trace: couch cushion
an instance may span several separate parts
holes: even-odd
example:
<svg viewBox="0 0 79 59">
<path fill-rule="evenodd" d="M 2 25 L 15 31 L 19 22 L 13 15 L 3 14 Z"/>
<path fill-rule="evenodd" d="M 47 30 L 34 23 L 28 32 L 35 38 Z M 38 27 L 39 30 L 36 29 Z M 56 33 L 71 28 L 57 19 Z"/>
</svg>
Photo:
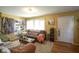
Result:
<svg viewBox="0 0 79 59">
<path fill-rule="evenodd" d="M 45 36 L 44 34 L 40 34 L 37 36 L 37 40 L 40 42 L 44 42 Z"/>
</svg>

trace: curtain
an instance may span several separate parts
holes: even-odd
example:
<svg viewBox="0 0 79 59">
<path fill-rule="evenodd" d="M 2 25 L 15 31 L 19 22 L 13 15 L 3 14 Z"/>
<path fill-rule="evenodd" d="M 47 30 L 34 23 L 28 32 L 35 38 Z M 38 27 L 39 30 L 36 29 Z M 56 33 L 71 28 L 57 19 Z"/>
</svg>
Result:
<svg viewBox="0 0 79 59">
<path fill-rule="evenodd" d="M 1 22 L 1 32 L 5 34 L 9 34 L 14 32 L 14 19 L 6 17 L 2 17 Z"/>
</svg>

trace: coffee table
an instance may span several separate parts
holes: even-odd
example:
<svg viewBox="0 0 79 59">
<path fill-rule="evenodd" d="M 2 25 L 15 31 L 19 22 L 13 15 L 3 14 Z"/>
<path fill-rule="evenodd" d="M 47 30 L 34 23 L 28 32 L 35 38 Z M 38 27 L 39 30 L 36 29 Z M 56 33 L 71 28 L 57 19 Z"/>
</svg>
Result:
<svg viewBox="0 0 79 59">
<path fill-rule="evenodd" d="M 21 39 L 23 38 L 19 39 L 20 42 L 25 44 L 30 43 L 32 43 L 36 40 L 32 38 Z"/>
</svg>

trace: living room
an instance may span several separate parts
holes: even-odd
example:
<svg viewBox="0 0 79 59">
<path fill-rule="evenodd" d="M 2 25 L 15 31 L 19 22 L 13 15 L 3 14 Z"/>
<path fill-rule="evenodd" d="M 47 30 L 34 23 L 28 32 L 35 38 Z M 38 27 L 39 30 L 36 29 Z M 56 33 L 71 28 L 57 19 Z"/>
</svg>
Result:
<svg viewBox="0 0 79 59">
<path fill-rule="evenodd" d="M 79 23 L 78 25 L 79 19 L 79 7 L 73 6 L 72 7 L 70 6 L 66 7 L 68 6 L 63 7 L 61 6 L 62 7 L 56 6 L 38 6 L 40 7 L 36 6 L 37 7 L 29 6 L 31 7 L 27 6 L 23 7 L 18 6 L 14 7 L 16 6 L 0 6 L 0 33 L 1 31 L 0 36 L 1 42 L 0 46 L 1 52 L 2 50 L 5 54 L 7 49 L 7 52 L 18 53 L 33 53 L 31 52 L 40 53 L 45 53 L 62 52 L 79 52 L 79 48 L 74 46 L 72 49 L 73 44 L 74 45 L 79 46 L 79 41 L 78 37 L 79 39 L 78 32 L 79 32 L 78 27 Z M 63 50 L 63 48 L 65 44 L 66 47 Z"/>
</svg>

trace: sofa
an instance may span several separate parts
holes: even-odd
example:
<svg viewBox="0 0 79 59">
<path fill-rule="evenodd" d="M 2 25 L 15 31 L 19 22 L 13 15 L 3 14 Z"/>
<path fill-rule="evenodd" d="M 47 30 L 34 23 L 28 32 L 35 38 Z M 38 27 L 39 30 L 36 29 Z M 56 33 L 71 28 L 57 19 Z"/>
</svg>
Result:
<svg viewBox="0 0 79 59">
<path fill-rule="evenodd" d="M 27 30 L 27 37 L 37 39 L 37 36 L 40 34 L 44 34 L 46 38 L 46 31 L 42 30 Z"/>
<path fill-rule="evenodd" d="M 10 49 L 11 51 L 11 53 L 35 53 L 36 47 L 33 43 L 28 43 L 25 45 L 23 45 L 19 47 L 15 47 Z"/>
</svg>

